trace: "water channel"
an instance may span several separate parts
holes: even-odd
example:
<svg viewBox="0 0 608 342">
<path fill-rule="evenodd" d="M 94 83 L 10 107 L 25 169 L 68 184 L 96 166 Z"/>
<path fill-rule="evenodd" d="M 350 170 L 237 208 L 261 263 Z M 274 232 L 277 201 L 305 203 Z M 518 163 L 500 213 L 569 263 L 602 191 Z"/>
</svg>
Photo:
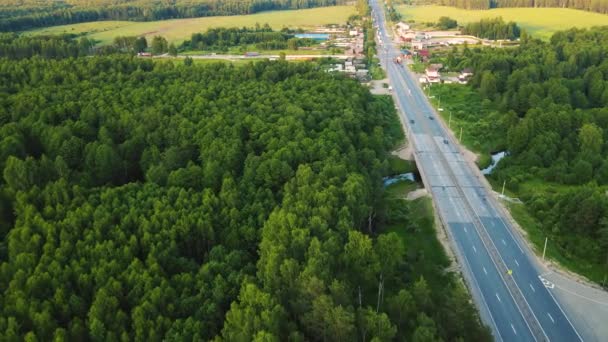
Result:
<svg viewBox="0 0 608 342">
<path fill-rule="evenodd" d="M 491 173 L 501 159 L 502 159 L 508 154 L 507 151 L 501 151 L 494 153 L 491 155 L 492 163 L 487 167 L 481 170 L 482 174 L 487 175 L 491 174 Z"/>
<path fill-rule="evenodd" d="M 408 180 L 409 181 L 415 182 L 416 180 L 415 174 L 413 172 L 409 172 L 407 173 L 399 174 L 394 176 L 386 177 L 383 178 L 383 183 L 384 187 L 387 187 L 400 181 Z"/>
</svg>

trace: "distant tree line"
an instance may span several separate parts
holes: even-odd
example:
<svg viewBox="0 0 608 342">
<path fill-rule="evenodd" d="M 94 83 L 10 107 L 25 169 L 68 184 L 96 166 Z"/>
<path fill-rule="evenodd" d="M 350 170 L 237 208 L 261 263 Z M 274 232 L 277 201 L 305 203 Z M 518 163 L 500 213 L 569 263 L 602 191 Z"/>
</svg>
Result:
<svg viewBox="0 0 608 342">
<path fill-rule="evenodd" d="M 497 8 L 520 7 L 549 7 L 570 8 L 602 13 L 608 13 L 608 0 L 437 0 L 436 3 L 444 5 L 467 9 L 486 9 Z"/>
<path fill-rule="evenodd" d="M 466 35 L 472 35 L 481 38 L 494 40 L 501 39 L 506 39 L 513 40 L 519 38 L 521 31 L 518 25 L 514 22 L 506 22 L 500 17 L 496 18 L 490 19 L 482 19 L 478 22 L 467 23 L 462 29 L 461 32 Z"/>
<path fill-rule="evenodd" d="M 110 1 L 106 0 L 97 0 L 87 1 L 86 4 L 76 1 L 57 2 L 53 0 L 29 1 L 24 2 L 20 1 L 6 0 L 10 2 L 0 8 L 0 31 L 18 31 L 32 28 L 104 20 L 120 20 L 147 21 L 178 18 L 188 18 L 210 16 L 251 14 L 263 11 L 276 10 L 298 9 L 346 4 L 348 0 L 193 0 L 177 0 L 169 2 L 158 0 L 151 1 L 135 0 Z"/>
<path fill-rule="evenodd" d="M 85 56 L 91 53 L 94 43 L 93 41 L 83 37 L 77 40 L 74 35 L 46 36 L 27 36 L 10 33 L 0 33 L 0 58 L 3 57 L 13 59 L 28 58 L 34 56 L 40 56 L 44 58 L 63 58 Z"/>
<path fill-rule="evenodd" d="M 225 51 L 230 47 L 255 45 L 256 48 L 262 50 L 295 49 L 299 47 L 313 45 L 315 42 L 311 39 L 298 39 L 287 29 L 280 31 L 273 31 L 267 23 L 262 26 L 258 25 L 250 28 L 245 27 L 239 28 L 235 27 L 231 28 L 211 28 L 203 33 L 196 33 L 192 34 L 190 39 L 183 42 L 179 48 L 182 50 L 214 50 Z"/>
</svg>

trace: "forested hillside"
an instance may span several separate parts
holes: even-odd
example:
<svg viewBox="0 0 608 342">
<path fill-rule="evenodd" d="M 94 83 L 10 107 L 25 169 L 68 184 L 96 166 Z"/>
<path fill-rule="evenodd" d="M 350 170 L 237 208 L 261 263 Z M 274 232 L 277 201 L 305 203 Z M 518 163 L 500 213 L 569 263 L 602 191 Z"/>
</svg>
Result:
<svg viewBox="0 0 608 342">
<path fill-rule="evenodd" d="M 555 33 L 549 43 L 531 39 L 524 34 L 521 47 L 505 49 L 465 49 L 463 54 L 452 54 L 448 59 L 451 68 L 473 67 L 476 73 L 470 83 L 482 99 L 480 113 L 468 113 L 484 123 L 488 130 L 507 133 L 498 135 L 504 139 L 510 155 L 501 162 L 493 177 L 501 183 L 506 180 L 507 187 L 518 193 L 522 184 L 527 186 L 520 195 L 541 226 L 544 236 L 549 236 L 566 260 L 576 259 L 581 270 L 586 269 L 597 282 L 607 273 L 596 271 L 608 266 L 608 199 L 605 192 L 608 185 L 608 88 L 608 27 L 589 30 L 572 30 Z M 534 180 L 538 181 L 530 185 L 526 184 Z M 441 100 L 448 98 L 448 93 Z"/>
<path fill-rule="evenodd" d="M 179 18 L 188 18 L 210 16 L 250 14 L 265 11 L 274 10 L 297 9 L 346 4 L 348 0 L 198 0 L 172 0 L 168 1 L 156 0 L 4 0 L 0 5 L 0 31 L 18 31 L 32 28 L 104 20 L 122 20 L 145 21 Z"/>
<path fill-rule="evenodd" d="M 423 278 L 412 278 L 409 261 L 424 262 L 414 246 L 405 246 L 396 234 L 377 235 L 382 216 L 382 177 L 387 170 L 386 149 L 395 143 L 395 115 L 391 99 L 371 97 L 368 90 L 352 80 L 322 72 L 312 63 L 261 62 L 238 68 L 224 63 L 202 66 L 139 59 L 125 56 L 45 59 L 38 56 L 30 59 L 0 59 L 0 193 L 0 341 L 31 340 L 155 341 L 166 340 L 371 340 L 388 341 L 399 336 L 414 340 L 488 340 L 487 330 L 482 329 L 466 294 L 454 282 L 432 290 Z M 379 283 L 387 290 L 378 299 Z"/>
<path fill-rule="evenodd" d="M 551 7 L 570 8 L 596 12 L 601 13 L 608 13 L 608 0 L 434 0 L 427 3 L 433 3 L 467 9 L 485 9 L 496 8 L 519 7 Z M 428 1 L 422 1 L 424 4 Z"/>
</svg>

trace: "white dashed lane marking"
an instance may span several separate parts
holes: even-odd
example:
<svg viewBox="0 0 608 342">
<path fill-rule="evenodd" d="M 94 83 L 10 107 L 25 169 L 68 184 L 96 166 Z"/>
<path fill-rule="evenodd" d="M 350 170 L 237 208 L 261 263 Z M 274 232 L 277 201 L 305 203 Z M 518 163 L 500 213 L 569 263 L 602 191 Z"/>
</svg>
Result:
<svg viewBox="0 0 608 342">
<path fill-rule="evenodd" d="M 550 313 L 547 313 L 548 317 L 551 319 L 552 323 L 556 324 L 555 323 L 555 322 L 553 318 Z"/>
<path fill-rule="evenodd" d="M 516 259 L 514 260 L 516 265 L 519 267 L 520 266 L 517 260 Z"/>
<path fill-rule="evenodd" d="M 497 292 L 496 295 L 496 296 L 499 301 L 500 303 L 501 301 L 501 300 Z"/>
<path fill-rule="evenodd" d="M 473 245 L 473 249 L 476 254 L 477 252 L 477 251 L 475 247 Z"/>
<path fill-rule="evenodd" d="M 484 266 L 483 269 L 483 270 L 486 275 L 488 274 L 486 269 L 485 268 Z"/>
<path fill-rule="evenodd" d="M 533 286 L 531 285 L 533 284 L 529 284 L 529 285 L 533 292 L 535 292 L 535 290 Z"/>
<path fill-rule="evenodd" d="M 512 323 L 511 326 L 511 327 L 515 335 L 517 335 L 517 333 Z"/>
</svg>

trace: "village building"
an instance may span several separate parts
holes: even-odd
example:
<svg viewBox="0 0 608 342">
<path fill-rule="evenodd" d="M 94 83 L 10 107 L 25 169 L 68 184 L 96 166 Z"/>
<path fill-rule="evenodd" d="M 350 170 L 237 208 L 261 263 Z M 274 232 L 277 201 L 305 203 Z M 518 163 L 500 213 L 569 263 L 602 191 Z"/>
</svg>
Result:
<svg viewBox="0 0 608 342">
<path fill-rule="evenodd" d="M 463 69 L 458 77 L 458 82 L 461 84 L 467 84 L 469 79 L 469 78 L 473 76 L 473 70 L 470 68 L 466 68 L 464 69 Z"/>
<path fill-rule="evenodd" d="M 439 72 L 439 71 L 442 67 L 442 65 L 440 64 L 430 64 L 425 70 L 425 76 L 429 83 L 439 83 L 441 80 L 441 76 Z"/>
</svg>

